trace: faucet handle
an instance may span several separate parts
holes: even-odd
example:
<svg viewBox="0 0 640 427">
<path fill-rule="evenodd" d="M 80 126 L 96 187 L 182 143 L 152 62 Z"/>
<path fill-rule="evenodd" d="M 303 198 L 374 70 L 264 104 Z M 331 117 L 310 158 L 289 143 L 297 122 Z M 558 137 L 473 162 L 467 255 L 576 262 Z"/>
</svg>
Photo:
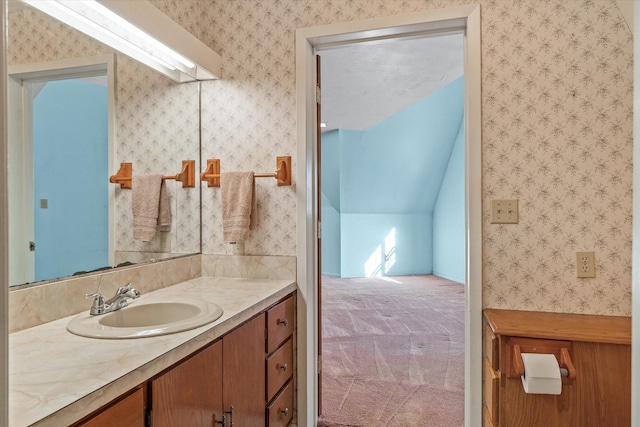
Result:
<svg viewBox="0 0 640 427">
<path fill-rule="evenodd" d="M 104 297 L 99 293 L 94 293 L 90 294 L 85 294 L 85 298 L 94 298 L 94 300 L 90 310 L 90 314 L 101 314 L 103 310 L 104 306 Z"/>
<path fill-rule="evenodd" d="M 116 292 L 116 295 L 122 295 L 126 293 L 130 290 L 131 290 L 132 285 L 130 282 L 118 288 Z"/>
</svg>

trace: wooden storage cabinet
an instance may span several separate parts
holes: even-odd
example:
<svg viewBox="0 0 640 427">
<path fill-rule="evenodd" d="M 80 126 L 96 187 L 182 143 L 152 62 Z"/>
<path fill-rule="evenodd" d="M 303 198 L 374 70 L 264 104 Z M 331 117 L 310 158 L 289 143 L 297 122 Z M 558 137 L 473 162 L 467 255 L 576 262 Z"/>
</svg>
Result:
<svg viewBox="0 0 640 427">
<path fill-rule="evenodd" d="M 486 309 L 485 314 L 483 376 L 483 414 L 484 426 L 501 427 L 623 427 L 631 425 L 631 323 L 630 318 Z M 519 376 L 514 375 L 514 347 L 516 343 L 527 344 L 529 349 L 545 349 L 540 353 L 550 353 L 554 347 L 569 348 L 570 357 L 576 373 L 574 381 L 563 379 L 562 393 L 558 395 L 538 395 L 525 393 Z"/>
<path fill-rule="evenodd" d="M 142 387 L 139 387 L 119 398 L 88 419 L 75 424 L 74 427 L 110 427 L 114 426 L 129 427 L 145 427 L 145 408 L 144 391 Z"/>
<path fill-rule="evenodd" d="M 288 426 L 293 416 L 294 393 L 293 366 L 295 318 L 295 293 L 229 332 L 211 344 L 180 361 L 170 368 L 75 424 L 74 427 L 104 427 L 116 425 L 126 427 L 168 427 L 178 426 L 201 427 L 241 427 Z"/>
<path fill-rule="evenodd" d="M 212 426 L 211 422 L 221 422 L 224 416 L 222 386 L 223 370 L 223 342 L 220 340 L 150 381 L 150 395 L 153 427 L 165 427 L 181 425 L 200 426 Z"/>
<path fill-rule="evenodd" d="M 287 426 L 293 417 L 293 334 L 294 330 L 295 302 L 293 297 L 289 297 L 269 309 L 266 316 L 267 321 L 266 326 L 267 337 L 266 344 L 266 377 L 267 381 L 265 393 L 267 403 L 266 418 L 266 427 Z"/>
</svg>

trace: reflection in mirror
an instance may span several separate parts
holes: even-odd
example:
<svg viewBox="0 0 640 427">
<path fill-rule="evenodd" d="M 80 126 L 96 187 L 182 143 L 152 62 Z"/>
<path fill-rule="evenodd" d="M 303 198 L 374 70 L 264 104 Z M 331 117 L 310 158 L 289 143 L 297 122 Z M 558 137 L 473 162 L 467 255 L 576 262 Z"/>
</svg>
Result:
<svg viewBox="0 0 640 427">
<path fill-rule="evenodd" d="M 132 191 L 108 182 L 110 175 L 115 174 L 121 162 L 132 162 L 134 176 L 151 174 L 174 175 L 181 171 L 182 160 L 196 160 L 196 170 L 200 170 L 199 111 L 199 82 L 177 84 L 156 72 L 38 11 L 19 2 L 9 1 L 9 38 L 7 57 L 11 84 L 16 95 L 9 100 L 9 137 L 10 285 L 53 279 L 109 268 L 121 264 L 138 263 L 200 252 L 200 182 L 193 188 L 185 188 L 174 180 L 165 180 L 171 218 L 168 231 L 159 231 L 150 242 L 133 239 Z M 44 128 L 42 122 L 59 127 L 66 122 L 70 124 L 67 130 Z M 112 62 L 113 78 L 108 76 L 108 57 L 115 58 Z M 67 106 L 70 122 L 62 118 L 63 105 Z M 89 111 L 94 111 L 95 123 L 89 124 Z M 51 72 L 32 73 L 57 67 L 53 77 Z"/>
</svg>

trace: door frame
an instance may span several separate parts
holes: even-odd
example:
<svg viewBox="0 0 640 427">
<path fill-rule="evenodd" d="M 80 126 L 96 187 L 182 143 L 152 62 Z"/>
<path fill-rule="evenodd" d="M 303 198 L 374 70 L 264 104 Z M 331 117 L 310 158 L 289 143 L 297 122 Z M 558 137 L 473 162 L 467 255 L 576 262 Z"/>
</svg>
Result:
<svg viewBox="0 0 640 427">
<path fill-rule="evenodd" d="M 115 164 L 115 132 L 116 126 L 115 119 L 116 113 L 115 96 L 115 54 L 106 54 L 97 56 L 9 66 L 7 70 L 7 81 L 17 89 L 8 91 L 8 105 L 17 105 L 21 107 L 16 112 L 8 111 L 17 123 L 13 128 L 8 136 L 7 144 L 13 140 L 15 144 L 22 147 L 20 158 L 24 165 L 25 160 L 31 160 L 33 141 L 31 131 L 32 103 L 25 100 L 25 96 L 30 96 L 30 90 L 25 87 L 25 83 L 88 77 L 106 74 L 107 84 L 107 118 L 108 170 L 114 170 Z M 14 173 L 21 175 L 13 177 L 24 185 L 21 192 L 22 200 L 22 210 L 25 214 L 20 228 L 22 232 L 21 238 L 23 242 L 34 240 L 33 231 L 34 216 L 33 207 L 33 180 L 31 168 L 24 167 Z M 108 265 L 114 265 L 115 237 L 115 186 L 109 185 L 108 190 Z M 34 269 L 34 261 L 33 256 L 25 252 L 23 263 L 31 268 L 31 274 Z M 9 201 L 9 208 L 19 203 L 18 199 L 13 202 Z M 15 264 L 9 259 L 10 265 Z"/>
<path fill-rule="evenodd" d="M 321 48 L 401 37 L 419 37 L 457 33 L 464 33 L 465 98 L 464 102 L 465 152 L 466 281 L 465 286 L 465 427 L 482 426 L 482 174 L 481 151 L 481 50 L 480 5 L 467 5 L 422 12 L 296 29 L 297 162 L 296 187 L 297 218 L 297 280 L 298 284 L 297 323 L 297 356 L 298 388 L 297 397 L 298 425 L 315 426 L 317 421 L 318 328 L 317 263 L 318 251 L 316 242 L 318 237 L 317 212 L 318 167 L 315 154 L 317 147 L 315 104 L 315 50 Z"/>
</svg>

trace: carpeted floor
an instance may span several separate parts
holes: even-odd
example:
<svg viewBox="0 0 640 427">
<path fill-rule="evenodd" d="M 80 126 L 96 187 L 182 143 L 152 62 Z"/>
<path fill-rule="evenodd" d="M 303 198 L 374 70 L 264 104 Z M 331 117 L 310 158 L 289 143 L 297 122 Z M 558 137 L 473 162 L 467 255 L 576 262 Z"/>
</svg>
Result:
<svg viewBox="0 0 640 427">
<path fill-rule="evenodd" d="M 464 421 L 464 287 L 460 284 L 431 275 L 346 279 L 323 277 L 323 413 L 319 420 L 318 427 L 413 426 L 443 427 L 462 426 Z"/>
</svg>

